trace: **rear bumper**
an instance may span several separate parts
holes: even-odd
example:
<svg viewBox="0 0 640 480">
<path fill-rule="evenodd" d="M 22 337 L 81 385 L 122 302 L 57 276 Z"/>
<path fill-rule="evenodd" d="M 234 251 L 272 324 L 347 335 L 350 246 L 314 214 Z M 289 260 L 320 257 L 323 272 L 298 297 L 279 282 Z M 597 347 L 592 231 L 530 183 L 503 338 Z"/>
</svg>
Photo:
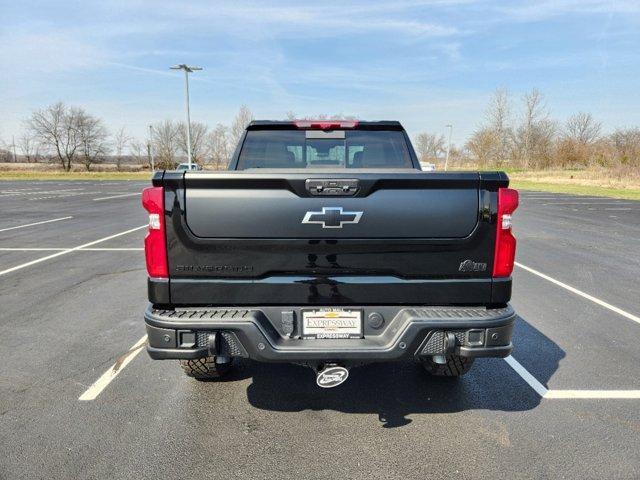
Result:
<svg viewBox="0 0 640 480">
<path fill-rule="evenodd" d="M 148 354 L 155 359 L 193 359 L 215 354 L 225 356 L 238 356 L 265 362 L 282 362 L 305 363 L 330 361 L 360 363 L 399 360 L 414 360 L 420 357 L 451 353 L 467 357 L 506 357 L 512 352 L 511 336 L 516 315 L 510 304 L 503 308 L 489 309 L 482 307 L 375 307 L 376 311 L 381 312 L 385 320 L 382 326 L 370 325 L 365 319 L 364 338 L 344 340 L 301 340 L 296 320 L 300 318 L 300 307 L 271 307 L 248 309 L 224 308 L 199 308 L 168 310 L 156 309 L 150 305 L 145 312 L 145 320 L 148 336 Z M 451 331 L 456 339 L 454 350 L 444 351 L 442 338 Z M 361 307 L 367 320 L 372 308 Z M 215 338 L 215 346 L 209 338 Z"/>
</svg>

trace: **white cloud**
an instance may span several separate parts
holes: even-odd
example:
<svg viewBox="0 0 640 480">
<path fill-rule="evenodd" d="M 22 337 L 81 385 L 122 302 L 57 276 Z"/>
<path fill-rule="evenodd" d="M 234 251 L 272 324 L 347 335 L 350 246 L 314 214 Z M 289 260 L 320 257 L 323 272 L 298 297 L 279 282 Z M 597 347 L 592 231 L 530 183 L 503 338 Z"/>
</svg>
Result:
<svg viewBox="0 0 640 480">
<path fill-rule="evenodd" d="M 175 29 L 179 29 L 181 20 L 213 30 L 217 29 L 246 37 L 256 37 L 264 35 L 271 38 L 293 38 L 297 37 L 318 38 L 374 32 L 393 32 L 403 36 L 447 36 L 457 34 L 458 30 L 455 26 L 418 20 L 410 12 L 425 5 L 440 6 L 463 3 L 464 1 L 443 0 L 432 2 L 344 2 L 333 4 L 305 4 L 298 2 L 270 5 L 261 3 L 231 2 L 151 2 L 146 9 L 144 2 L 122 6 L 134 10 L 138 16 L 144 10 L 146 21 L 159 21 L 166 26 L 166 20 L 172 21 Z"/>
<path fill-rule="evenodd" d="M 54 32 L 32 33 L 19 33 L 15 31 L 9 32 L 5 31 L 0 38 L 0 61 L 7 70 L 12 70 L 23 73 L 48 73 L 69 71 L 79 68 L 90 68 L 101 64 L 110 57 L 110 52 L 82 40 L 63 33 Z"/>
<path fill-rule="evenodd" d="M 497 8 L 497 10 L 513 20 L 528 22 L 538 21 L 562 15 L 607 14 L 636 14 L 640 13 L 640 3 L 636 0 L 544 0 L 518 4 L 514 2 L 508 2 L 506 6 Z"/>
</svg>

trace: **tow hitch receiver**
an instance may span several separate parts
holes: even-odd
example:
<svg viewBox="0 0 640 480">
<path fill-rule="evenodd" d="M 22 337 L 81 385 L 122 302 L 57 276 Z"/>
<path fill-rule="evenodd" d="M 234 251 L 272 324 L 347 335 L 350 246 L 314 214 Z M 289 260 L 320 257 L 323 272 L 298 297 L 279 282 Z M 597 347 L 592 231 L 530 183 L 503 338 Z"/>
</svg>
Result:
<svg viewBox="0 0 640 480">
<path fill-rule="evenodd" d="M 337 386 L 346 381 L 349 375 L 349 372 L 347 368 L 334 364 L 326 364 L 321 370 L 317 371 L 317 375 L 316 382 L 319 387 L 324 388 L 332 388 Z"/>
</svg>

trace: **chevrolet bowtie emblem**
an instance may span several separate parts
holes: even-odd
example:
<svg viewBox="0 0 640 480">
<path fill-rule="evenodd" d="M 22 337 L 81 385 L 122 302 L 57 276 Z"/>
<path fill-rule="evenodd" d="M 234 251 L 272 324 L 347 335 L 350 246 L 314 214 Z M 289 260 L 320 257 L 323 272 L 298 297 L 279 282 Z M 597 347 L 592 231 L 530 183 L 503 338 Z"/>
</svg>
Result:
<svg viewBox="0 0 640 480">
<path fill-rule="evenodd" d="M 342 228 L 344 224 L 358 224 L 363 214 L 363 211 L 343 211 L 343 207 L 323 207 L 321 211 L 316 212 L 312 211 L 307 211 L 302 221 L 303 224 L 318 224 L 322 225 L 322 228 Z"/>
</svg>

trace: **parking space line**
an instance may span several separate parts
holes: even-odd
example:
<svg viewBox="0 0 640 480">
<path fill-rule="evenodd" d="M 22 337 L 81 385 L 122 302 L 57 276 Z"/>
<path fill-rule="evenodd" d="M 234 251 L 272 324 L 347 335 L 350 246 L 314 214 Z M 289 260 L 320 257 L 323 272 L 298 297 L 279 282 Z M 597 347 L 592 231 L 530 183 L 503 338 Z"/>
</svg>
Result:
<svg viewBox="0 0 640 480">
<path fill-rule="evenodd" d="M 563 199 L 558 199 L 555 197 L 545 197 L 527 196 L 521 196 L 522 199 L 531 200 L 548 201 L 557 200 L 561 200 Z"/>
<path fill-rule="evenodd" d="M 607 201 L 605 202 L 599 201 L 595 202 L 551 202 L 543 203 L 540 205 L 551 206 L 564 206 L 585 205 L 634 205 L 634 202 L 614 201 Z"/>
<path fill-rule="evenodd" d="M 114 364 L 95 382 L 77 399 L 81 401 L 91 401 L 95 399 L 137 355 L 142 349 L 147 340 L 147 335 L 144 335 L 124 354 L 118 358 Z"/>
<path fill-rule="evenodd" d="M 1 271 L 0 272 L 0 276 L 16 271 L 47 260 L 73 252 L 78 251 L 99 243 L 104 242 L 117 237 L 128 234 L 147 227 L 147 224 L 137 227 L 106 237 L 75 247 L 57 252 L 53 254 L 33 260 L 29 262 Z"/>
<path fill-rule="evenodd" d="M 582 197 L 560 196 L 538 195 L 522 195 L 522 198 L 525 198 L 539 200 L 546 200 L 569 201 L 587 201 L 608 200 L 609 198 L 601 197 L 587 197 L 589 196 Z M 619 200 L 611 197 L 610 200 Z"/>
<path fill-rule="evenodd" d="M 509 356 L 504 359 L 509 366 L 541 397 L 545 399 L 640 399 L 640 390 L 549 390 L 543 385 L 524 367 L 512 356 Z"/>
<path fill-rule="evenodd" d="M 51 194 L 56 195 L 79 194 L 88 194 L 91 192 L 79 193 L 75 193 L 86 189 L 83 188 L 76 188 L 72 189 L 45 190 L 32 189 L 31 191 L 24 191 L 20 190 L 12 191 L 0 191 L 0 196 L 4 197 L 9 196 L 41 195 L 49 195 Z"/>
<path fill-rule="evenodd" d="M 10 227 L 2 229 L 0 229 L 0 233 L 1 232 L 17 229 L 49 223 L 56 222 L 73 218 L 73 216 L 66 216 L 68 217 L 64 217 L 53 219 L 27 224 Z"/>
<path fill-rule="evenodd" d="M 61 251 L 72 250 L 72 248 L 63 248 L 51 247 L 47 248 L 25 247 L 0 247 L 0 251 L 15 252 L 42 251 Z M 141 251 L 145 249 L 141 247 L 133 247 L 129 248 L 119 247 L 105 247 L 101 248 L 80 248 L 76 251 L 91 251 L 95 252 L 104 251 Z"/>
<path fill-rule="evenodd" d="M 515 262 L 515 265 L 550 282 L 555 284 L 573 293 L 593 302 L 618 314 L 637 323 L 640 323 L 640 317 L 637 316 L 623 310 L 595 297 L 564 283 L 525 265 Z"/>
<path fill-rule="evenodd" d="M 128 248 L 122 247 L 105 247 L 101 248 L 99 247 L 97 248 L 83 248 L 78 250 L 81 251 L 90 251 L 94 252 L 113 251 L 142 251 L 145 249 L 141 247 L 132 247 Z"/>
<path fill-rule="evenodd" d="M 546 399 L 640 399 L 640 390 L 549 390 L 544 397 Z"/>
<path fill-rule="evenodd" d="M 132 193 L 117 195 L 104 197 L 94 198 L 93 201 L 99 201 L 111 199 L 126 197 L 133 196 L 141 195 L 141 192 L 135 192 L 137 193 Z"/>
<path fill-rule="evenodd" d="M 509 366 L 522 378 L 530 385 L 532 389 L 536 391 L 540 397 L 544 397 L 548 394 L 548 389 L 544 386 L 514 358 L 510 355 L 504 359 Z"/>
<path fill-rule="evenodd" d="M 5 251 L 10 252 L 14 251 L 18 252 L 37 251 L 65 251 L 70 249 L 68 248 L 43 248 L 15 247 L 0 247 L 0 251 Z"/>
</svg>

